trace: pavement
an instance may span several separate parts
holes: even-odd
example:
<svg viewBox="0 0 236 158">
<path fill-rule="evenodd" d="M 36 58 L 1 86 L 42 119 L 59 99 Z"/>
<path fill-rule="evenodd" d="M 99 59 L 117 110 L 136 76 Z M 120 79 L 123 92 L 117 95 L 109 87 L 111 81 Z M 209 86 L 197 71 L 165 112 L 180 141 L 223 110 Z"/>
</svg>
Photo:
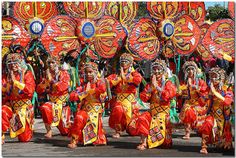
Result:
<svg viewBox="0 0 236 158">
<path fill-rule="evenodd" d="M 220 157 L 224 156 L 231 157 L 235 157 L 235 153 L 234 148 L 228 151 L 224 151 L 210 147 L 207 155 L 200 154 L 199 152 L 201 148 L 201 138 L 196 135 L 196 133 L 192 132 L 190 140 L 185 140 L 181 139 L 184 134 L 184 130 L 180 126 L 176 127 L 173 131 L 173 145 L 171 149 L 164 149 L 159 147 L 142 151 L 137 150 L 136 147 L 140 141 L 140 137 L 134 136 L 136 137 L 129 136 L 124 132 L 120 139 L 115 139 L 111 137 L 113 131 L 109 128 L 108 123 L 108 117 L 103 117 L 104 128 L 106 131 L 108 140 L 108 144 L 105 146 L 96 146 L 90 145 L 84 146 L 80 146 L 75 149 L 71 149 L 67 148 L 67 144 L 70 142 L 70 138 L 64 136 L 60 136 L 57 128 L 53 128 L 53 139 L 48 139 L 44 138 L 45 130 L 44 125 L 42 119 L 35 119 L 34 134 L 33 138 L 30 142 L 24 143 L 20 143 L 17 138 L 10 139 L 9 134 L 6 135 L 6 140 L 4 145 L 2 145 L 2 156 L 5 157 L 52 157 L 50 156 L 56 157 L 60 156 L 65 157 L 70 157 L 74 156 L 83 157 L 134 157 L 190 157 Z M 234 143 L 233 141 L 233 146 L 235 146 Z"/>
</svg>

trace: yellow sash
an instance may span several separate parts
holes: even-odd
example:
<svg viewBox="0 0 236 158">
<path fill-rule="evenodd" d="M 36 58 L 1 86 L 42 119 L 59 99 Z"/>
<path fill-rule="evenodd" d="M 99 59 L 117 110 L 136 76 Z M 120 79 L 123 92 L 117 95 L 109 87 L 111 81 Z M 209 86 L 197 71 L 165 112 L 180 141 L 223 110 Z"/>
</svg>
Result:
<svg viewBox="0 0 236 158">
<path fill-rule="evenodd" d="M 62 116 L 62 112 L 63 104 L 67 101 L 68 95 L 69 94 L 65 94 L 61 96 L 50 96 L 50 100 L 52 103 L 52 109 L 53 117 L 53 121 L 51 125 L 53 127 L 58 126 L 61 118 Z"/>
<path fill-rule="evenodd" d="M 31 106 L 31 101 L 28 99 L 23 99 L 25 100 L 13 101 L 12 100 L 13 110 L 14 108 L 14 113 L 11 120 L 10 121 L 10 137 L 13 138 L 14 138 L 21 134 L 25 131 L 26 121 L 29 123 L 30 127 L 30 129 L 33 129 L 33 113 L 33 108 L 31 109 L 27 109 L 30 104 Z"/>
<path fill-rule="evenodd" d="M 94 142 L 97 140 L 98 134 L 99 116 L 102 112 L 102 104 L 100 103 L 89 103 L 82 107 L 83 111 L 84 110 L 88 113 L 89 119 L 86 124 L 83 130 L 82 131 L 83 135 L 83 139 L 84 145 L 93 143 Z"/>
<path fill-rule="evenodd" d="M 120 93 L 118 94 L 117 95 L 117 101 L 121 103 L 123 108 L 124 108 L 125 113 L 126 117 L 126 118 L 127 123 L 128 125 L 131 120 L 132 116 L 133 102 L 137 101 L 135 99 L 135 95 L 131 93 Z"/>
<path fill-rule="evenodd" d="M 158 104 L 151 104 L 150 108 L 151 112 L 152 118 L 150 125 L 149 133 L 148 138 L 148 144 L 149 148 L 153 148 L 159 146 L 164 142 L 166 135 L 166 114 L 169 114 L 169 110 L 170 110 L 169 106 L 161 106 Z"/>
</svg>

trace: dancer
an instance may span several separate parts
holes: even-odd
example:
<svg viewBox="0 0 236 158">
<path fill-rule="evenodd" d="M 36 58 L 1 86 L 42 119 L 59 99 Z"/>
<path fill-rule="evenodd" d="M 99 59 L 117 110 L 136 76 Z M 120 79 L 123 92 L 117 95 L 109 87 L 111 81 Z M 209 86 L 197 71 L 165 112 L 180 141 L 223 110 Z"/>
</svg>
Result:
<svg viewBox="0 0 236 158">
<path fill-rule="evenodd" d="M 76 148 L 78 142 L 84 145 L 90 144 L 99 145 L 105 145 L 107 142 L 104 129 L 103 131 L 102 118 L 103 109 L 102 104 L 106 98 L 106 87 L 104 81 L 98 77 L 98 65 L 93 62 L 89 62 L 84 65 L 85 75 L 85 79 L 83 83 L 73 91 L 70 95 L 70 101 L 79 101 L 77 108 L 77 112 L 75 116 L 73 125 L 71 127 L 70 132 L 70 136 L 73 138 L 68 146 L 70 148 Z"/>
<path fill-rule="evenodd" d="M 34 111 L 31 101 L 33 94 L 35 90 L 35 82 L 33 74 L 28 68 L 22 55 L 18 53 L 7 54 L 6 63 L 8 71 L 7 72 L 7 76 L 2 76 L 2 92 L 3 96 L 2 101 L 2 143 L 3 145 L 5 136 L 4 134 L 10 127 L 10 138 L 14 138 L 18 136 L 18 140 L 21 142 L 26 142 L 30 141 L 33 135 Z"/>
<path fill-rule="evenodd" d="M 107 77 L 111 88 L 114 88 L 115 97 L 114 105 L 112 105 L 112 109 L 109 120 L 109 126 L 113 129 L 115 130 L 115 134 L 113 134 L 113 138 L 119 138 L 121 134 L 122 131 L 126 130 L 126 128 L 130 122 L 131 118 L 135 115 L 137 115 L 139 110 L 137 105 L 136 107 L 137 101 L 137 89 L 141 83 L 142 77 L 138 72 L 133 69 L 133 58 L 130 54 L 126 53 L 125 53 L 121 55 L 120 60 L 120 74 L 113 74 Z M 130 135 L 134 135 L 128 131 L 127 131 Z"/>
<path fill-rule="evenodd" d="M 186 61 L 183 66 L 183 70 L 185 75 L 185 79 L 183 79 L 187 82 L 184 86 L 187 88 L 184 90 L 187 97 L 181 110 L 179 117 L 182 122 L 185 126 L 185 134 L 182 139 L 190 139 L 190 134 L 191 128 L 195 128 L 198 129 L 202 124 L 205 118 L 207 110 L 207 105 L 208 87 L 205 81 L 197 77 L 198 73 L 198 68 L 195 62 L 193 61 Z"/>
<path fill-rule="evenodd" d="M 204 122 L 199 131 L 202 135 L 202 148 L 199 153 L 207 154 L 208 153 L 207 148 L 207 144 L 215 144 L 217 147 L 227 149 L 231 149 L 232 147 L 232 135 L 231 128 L 230 115 L 231 105 L 233 101 L 233 96 L 234 96 L 231 90 L 226 87 L 225 83 L 226 75 L 224 70 L 218 67 L 215 67 L 210 69 L 209 73 L 210 83 L 210 90 L 209 94 L 210 98 L 210 106 L 208 112 L 208 114 Z"/>
<path fill-rule="evenodd" d="M 133 118 L 129 126 L 129 130 L 136 134 L 141 136 L 141 144 L 136 147 L 140 150 L 144 150 L 147 148 L 153 148 L 161 145 L 167 147 L 172 147 L 172 138 L 171 133 L 172 135 L 170 120 L 170 103 L 172 99 L 176 96 L 176 88 L 172 81 L 168 79 L 167 73 L 167 67 L 165 61 L 157 59 L 156 61 L 152 63 L 152 79 L 151 83 L 146 85 L 145 89 L 141 92 L 140 97 L 142 101 L 150 103 L 150 110 L 147 112 L 145 112 L 136 118 Z"/>
<path fill-rule="evenodd" d="M 69 129 L 70 125 L 70 108 L 66 103 L 69 97 L 68 90 L 70 81 L 70 77 L 67 71 L 59 68 L 60 63 L 57 59 L 53 57 L 49 57 L 47 61 L 48 67 L 46 74 L 46 78 L 43 78 L 42 82 L 38 85 L 36 90 L 38 94 L 46 93 L 49 97 L 49 102 L 47 102 L 39 107 L 40 110 L 42 114 L 43 119 L 47 133 L 45 135 L 46 138 L 52 138 L 52 131 L 51 127 L 57 127 L 62 135 L 64 136 L 68 134 Z"/>
</svg>

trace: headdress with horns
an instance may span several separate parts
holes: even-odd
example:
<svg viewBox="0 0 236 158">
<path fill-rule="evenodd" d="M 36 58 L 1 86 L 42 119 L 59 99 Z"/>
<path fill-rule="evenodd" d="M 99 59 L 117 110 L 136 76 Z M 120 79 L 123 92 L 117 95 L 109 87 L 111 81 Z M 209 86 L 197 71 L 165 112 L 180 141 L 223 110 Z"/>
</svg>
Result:
<svg viewBox="0 0 236 158">
<path fill-rule="evenodd" d="M 131 54 L 125 53 L 123 53 L 120 57 L 120 62 L 125 61 L 129 61 L 127 62 L 133 63 L 133 59 L 134 60 Z"/>
<path fill-rule="evenodd" d="M 162 68 L 162 70 L 160 71 L 165 72 L 167 71 L 167 66 L 164 60 L 157 59 L 152 63 L 151 68 L 153 71 L 153 68 L 158 66 Z"/>
<path fill-rule="evenodd" d="M 212 79 L 212 74 L 216 74 L 217 76 L 215 79 L 219 81 L 224 82 L 226 78 L 226 75 L 225 70 L 222 69 L 218 67 L 214 67 L 210 69 L 209 74 L 210 79 Z"/>
</svg>

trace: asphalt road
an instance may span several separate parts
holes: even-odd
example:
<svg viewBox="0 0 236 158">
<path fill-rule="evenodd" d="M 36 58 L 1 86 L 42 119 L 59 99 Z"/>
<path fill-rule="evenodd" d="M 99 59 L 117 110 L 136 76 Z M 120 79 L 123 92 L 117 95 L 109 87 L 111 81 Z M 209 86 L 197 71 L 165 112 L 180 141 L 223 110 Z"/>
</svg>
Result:
<svg viewBox="0 0 236 158">
<path fill-rule="evenodd" d="M 70 142 L 70 138 L 66 137 L 60 136 L 57 128 L 53 128 L 54 135 L 52 139 L 45 139 L 44 136 L 45 131 L 42 119 L 36 119 L 34 137 L 30 142 L 26 143 L 20 143 L 17 138 L 13 139 L 9 139 L 9 134 L 7 134 L 6 139 L 6 143 L 2 147 L 2 156 L 5 157 L 11 156 L 16 157 L 22 156 L 35 157 L 37 156 L 42 157 L 48 157 L 52 156 L 55 157 L 59 156 L 68 157 L 66 156 L 92 157 L 96 156 L 103 157 L 144 157 L 158 157 L 162 156 L 175 157 L 218 157 L 227 156 L 234 157 L 235 153 L 234 149 L 226 152 L 221 150 L 210 147 L 208 151 L 209 153 L 208 155 L 204 155 L 199 153 L 201 146 L 201 140 L 193 131 L 191 139 L 187 141 L 180 138 L 184 135 L 184 129 L 175 129 L 173 132 L 173 146 L 171 149 L 167 149 L 159 148 L 149 149 L 142 151 L 137 150 L 136 147 L 139 143 L 140 139 L 139 137 L 132 137 L 124 133 L 120 139 L 115 139 L 111 137 L 113 131 L 109 128 L 107 122 L 108 118 L 104 116 L 104 127 L 107 133 L 108 143 L 106 146 L 94 146 L 90 145 L 86 146 L 80 146 L 75 149 L 71 149 L 67 148 L 67 144 Z"/>
</svg>

